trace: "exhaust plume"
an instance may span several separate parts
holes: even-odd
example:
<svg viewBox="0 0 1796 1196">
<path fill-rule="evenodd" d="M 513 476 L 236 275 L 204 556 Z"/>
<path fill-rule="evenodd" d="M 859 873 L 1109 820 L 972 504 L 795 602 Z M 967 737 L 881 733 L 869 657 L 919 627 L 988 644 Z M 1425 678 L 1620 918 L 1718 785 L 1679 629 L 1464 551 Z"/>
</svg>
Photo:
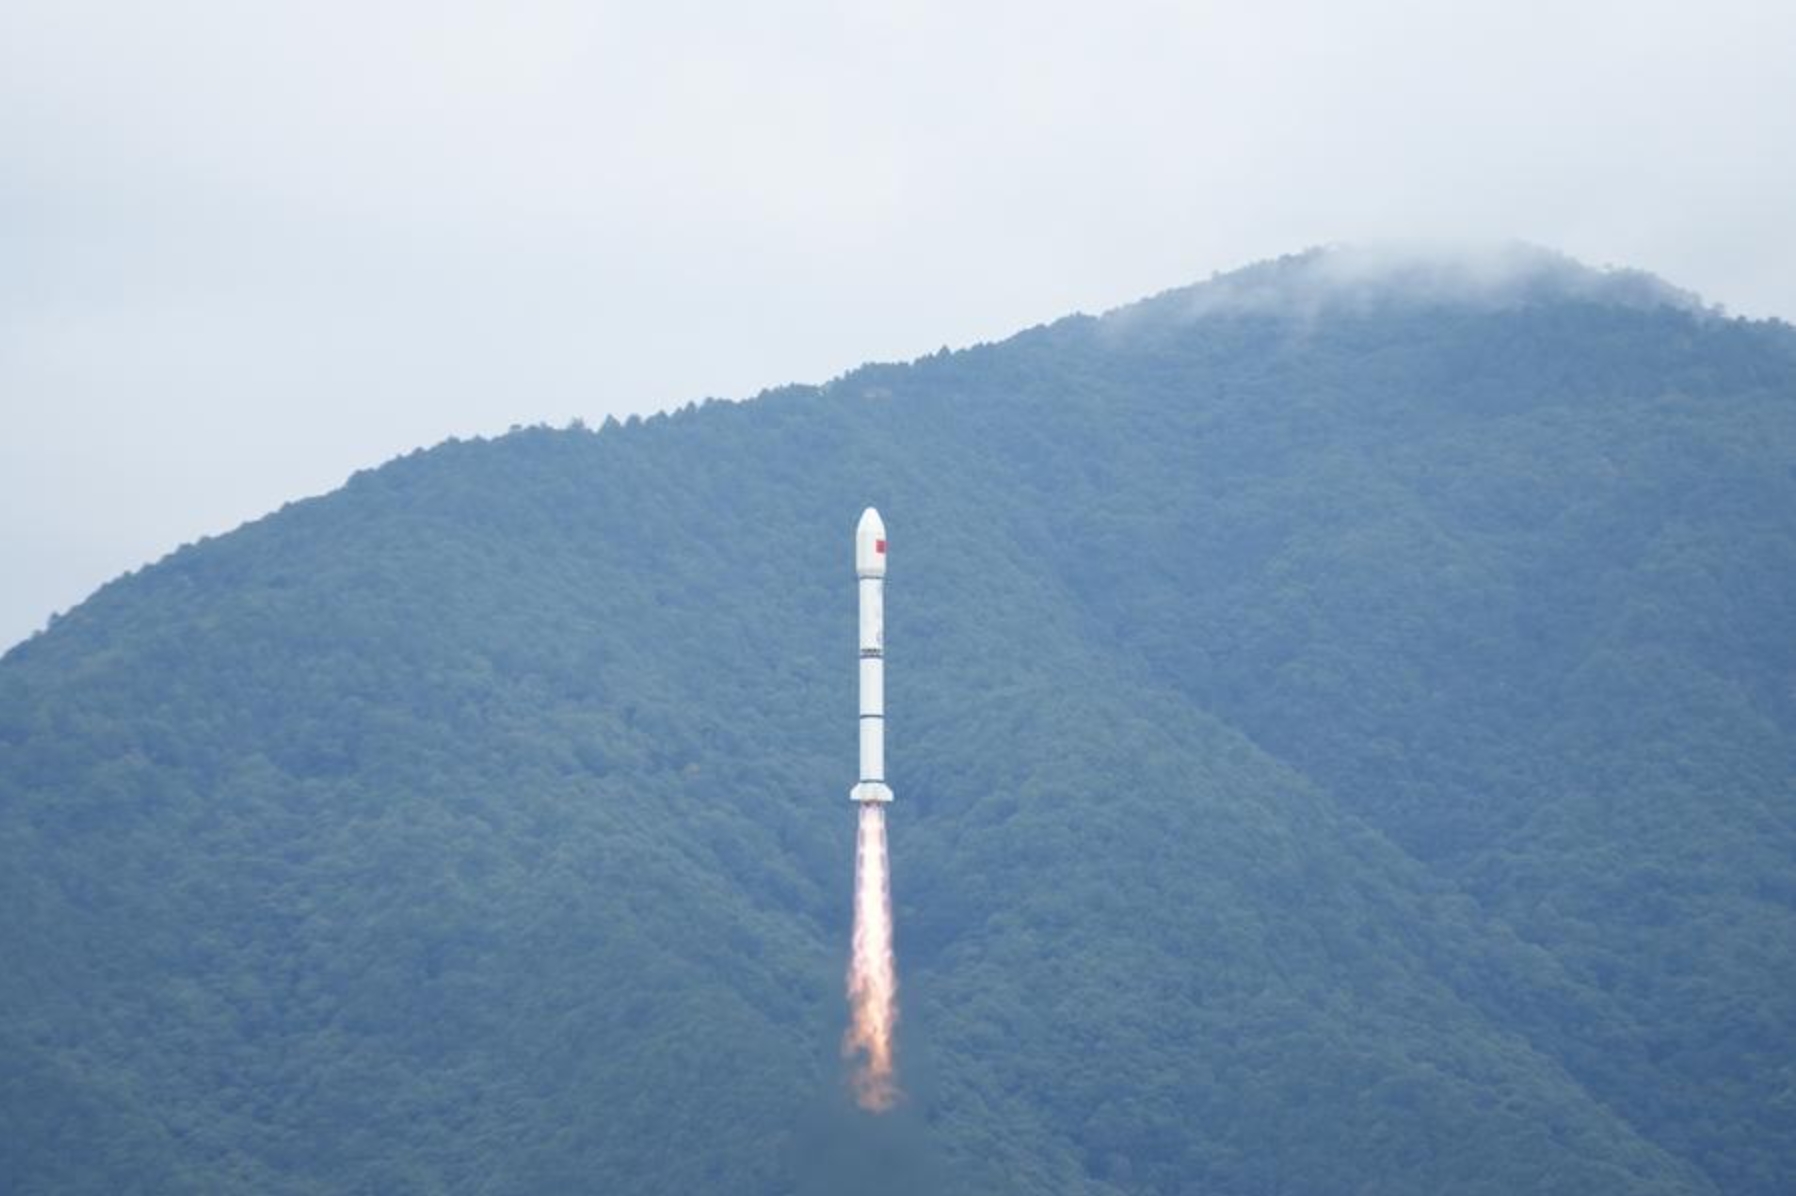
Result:
<svg viewBox="0 0 1796 1196">
<path fill-rule="evenodd" d="M 891 1109 L 901 1096 L 895 1077 L 894 1036 L 898 1015 L 896 976 L 884 807 L 879 802 L 860 805 L 857 841 L 852 950 L 847 978 L 850 1024 L 843 1041 L 843 1055 L 850 1063 L 850 1085 L 857 1104 L 864 1110 L 877 1113 Z"/>
</svg>

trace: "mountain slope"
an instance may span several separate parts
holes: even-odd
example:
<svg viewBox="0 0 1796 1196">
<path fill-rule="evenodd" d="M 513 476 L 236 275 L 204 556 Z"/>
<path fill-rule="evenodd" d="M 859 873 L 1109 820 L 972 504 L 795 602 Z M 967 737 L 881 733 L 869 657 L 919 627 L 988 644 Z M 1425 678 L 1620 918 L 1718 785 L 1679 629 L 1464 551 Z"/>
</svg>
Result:
<svg viewBox="0 0 1796 1196">
<path fill-rule="evenodd" d="M 173 1190 L 338 1191 L 1781 1191 L 1796 1173 L 1793 732 L 1796 565 L 1796 339 L 1786 327 L 1724 320 L 1663 285 L 1528 254 L 1499 270 L 1389 270 L 1328 253 L 1290 259 L 1095 319 L 1076 318 L 996 344 L 593 433 L 533 431 L 419 453 L 117 582 L 0 663 L 0 948 L 0 1045 L 16 1081 L 0 1089 L 0 1179 L 19 1190 Z M 890 522 L 894 842 L 910 1104 L 895 1122 L 869 1123 L 835 1108 L 853 758 L 849 528 L 867 501 Z"/>
</svg>

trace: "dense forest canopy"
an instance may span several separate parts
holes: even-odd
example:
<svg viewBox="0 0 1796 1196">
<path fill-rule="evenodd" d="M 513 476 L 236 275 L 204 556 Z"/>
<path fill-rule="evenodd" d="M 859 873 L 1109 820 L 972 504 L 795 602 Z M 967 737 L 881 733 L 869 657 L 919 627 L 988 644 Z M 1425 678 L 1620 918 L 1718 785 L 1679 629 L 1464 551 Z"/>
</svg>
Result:
<svg viewBox="0 0 1796 1196">
<path fill-rule="evenodd" d="M 418 452 L 116 581 L 0 662 L 0 1188 L 15 1192 L 1254 1193 L 1788 1193 L 1796 1169 L 1796 331 L 1732 318 L 1655 279 L 1522 249 L 1470 260 L 1332 249 L 1267 263 L 1095 318 L 1073 317 L 997 343 L 594 431 L 535 429 Z M 851 529 L 869 502 L 887 515 L 891 807 L 908 1103 L 886 1119 L 846 1111 L 838 1061 L 855 756 Z"/>
</svg>

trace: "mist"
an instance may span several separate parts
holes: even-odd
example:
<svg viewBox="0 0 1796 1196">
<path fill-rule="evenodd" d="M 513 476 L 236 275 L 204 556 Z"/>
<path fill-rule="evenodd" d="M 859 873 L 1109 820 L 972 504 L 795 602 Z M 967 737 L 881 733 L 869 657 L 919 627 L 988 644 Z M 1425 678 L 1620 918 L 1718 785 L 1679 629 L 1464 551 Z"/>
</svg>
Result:
<svg viewBox="0 0 1796 1196">
<path fill-rule="evenodd" d="M 1145 314 L 1193 320 L 1220 314 L 1278 315 L 1305 322 L 1333 312 L 1364 312 L 1396 305 L 1437 305 L 1488 311 L 1512 308 L 1549 299 L 1574 299 L 1635 308 L 1666 307 L 1690 313 L 1723 314 L 1697 295 L 1638 269 L 1590 266 L 1547 248 L 1514 241 L 1413 241 L 1387 240 L 1318 247 L 1214 277 L 1206 282 L 1109 313 L 1112 324 L 1124 327 Z"/>
</svg>

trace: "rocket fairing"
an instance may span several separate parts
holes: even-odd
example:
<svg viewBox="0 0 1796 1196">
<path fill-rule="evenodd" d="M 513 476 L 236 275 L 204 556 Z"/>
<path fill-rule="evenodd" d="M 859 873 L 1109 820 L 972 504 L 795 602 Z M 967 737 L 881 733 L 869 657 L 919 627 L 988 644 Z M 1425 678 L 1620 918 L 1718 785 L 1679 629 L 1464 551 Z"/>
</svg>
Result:
<svg viewBox="0 0 1796 1196">
<path fill-rule="evenodd" d="M 859 781 L 851 791 L 851 801 L 889 803 L 894 795 L 885 782 L 884 749 L 884 715 L 883 598 L 886 569 L 886 534 L 884 524 L 875 508 L 865 509 L 856 528 L 856 564 L 859 610 Z"/>
</svg>

